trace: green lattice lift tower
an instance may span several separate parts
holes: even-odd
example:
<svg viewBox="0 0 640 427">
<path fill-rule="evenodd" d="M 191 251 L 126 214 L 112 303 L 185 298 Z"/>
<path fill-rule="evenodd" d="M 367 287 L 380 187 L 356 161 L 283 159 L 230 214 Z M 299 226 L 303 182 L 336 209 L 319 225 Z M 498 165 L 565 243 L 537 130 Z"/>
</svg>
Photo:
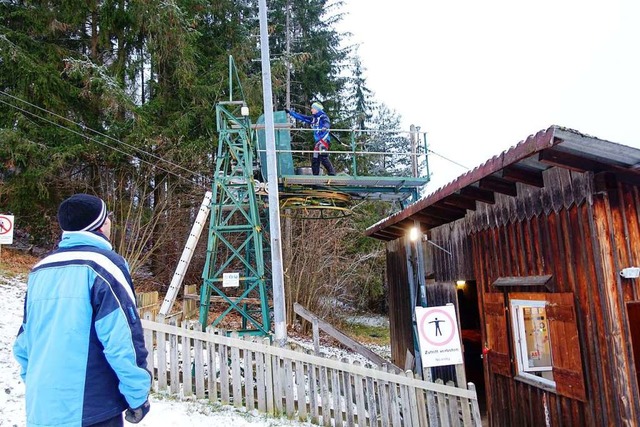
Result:
<svg viewBox="0 0 640 427">
<path fill-rule="evenodd" d="M 269 265 L 268 213 L 266 177 L 265 135 L 262 117 L 252 125 L 233 58 L 229 57 L 229 100 L 216 104 L 216 121 L 219 138 L 213 178 L 210 221 L 206 256 L 200 295 L 200 323 L 203 329 L 210 327 L 234 331 L 244 335 L 270 336 L 271 322 L 270 294 L 271 280 Z M 303 213 L 314 212 L 313 218 L 335 218 L 347 213 L 353 200 L 371 199 L 400 202 L 405 205 L 418 199 L 420 189 L 429 181 L 426 136 L 421 141 L 419 131 L 410 136 L 412 148 L 408 154 L 413 158 L 412 176 L 359 176 L 356 158 L 360 156 L 385 155 L 390 153 L 363 151 L 361 142 L 364 131 L 346 130 L 350 137 L 349 150 L 339 150 L 340 155 L 351 158 L 350 172 L 332 176 L 304 174 L 306 168 L 295 168 L 293 155 L 309 156 L 312 151 L 291 150 L 291 126 L 284 111 L 274 112 L 280 203 L 279 209 L 296 210 Z M 213 313 L 210 309 L 212 302 L 224 308 Z"/>
</svg>

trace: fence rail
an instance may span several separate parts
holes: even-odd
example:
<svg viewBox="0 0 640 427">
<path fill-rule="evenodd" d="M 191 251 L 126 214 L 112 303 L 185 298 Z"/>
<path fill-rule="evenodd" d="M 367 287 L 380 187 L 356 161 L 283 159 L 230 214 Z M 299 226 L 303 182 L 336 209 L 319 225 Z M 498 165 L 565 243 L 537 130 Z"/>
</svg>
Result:
<svg viewBox="0 0 640 427">
<path fill-rule="evenodd" d="M 149 354 L 148 365 L 154 374 L 154 391 L 168 391 L 173 394 L 201 398 L 276 415 L 282 415 L 326 426 L 481 426 L 477 397 L 473 384 L 469 383 L 469 390 L 439 383 L 428 382 L 415 378 L 411 371 L 401 374 L 387 372 L 385 367 L 380 369 L 340 360 L 313 355 L 308 352 L 279 347 L 271 344 L 267 338 L 227 336 L 219 332 L 205 332 L 189 329 L 200 327 L 193 322 L 186 322 L 182 327 L 150 321 L 151 314 L 146 314 L 142 322 Z"/>
</svg>

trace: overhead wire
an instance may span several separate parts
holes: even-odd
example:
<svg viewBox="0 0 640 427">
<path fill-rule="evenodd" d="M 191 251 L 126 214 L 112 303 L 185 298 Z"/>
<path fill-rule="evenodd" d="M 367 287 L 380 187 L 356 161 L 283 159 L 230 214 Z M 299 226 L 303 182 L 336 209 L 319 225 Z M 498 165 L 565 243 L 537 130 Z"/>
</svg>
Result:
<svg viewBox="0 0 640 427">
<path fill-rule="evenodd" d="M 72 124 L 80 128 L 84 131 L 88 131 L 121 145 L 125 146 L 144 155 L 186 172 L 197 178 L 201 179 L 208 183 L 209 178 L 182 166 L 165 159 L 162 157 L 146 151 L 142 149 L 126 143 L 113 137 L 79 123 L 39 106 L 22 99 L 3 90 L 0 90 L 1 94 L 55 117 Z M 33 117 L 37 118 L 87 139 L 112 149 L 125 155 L 132 156 L 134 155 L 94 138 L 48 119 L 35 113 L 0 99 L 0 103 L 7 105 Z M 193 182 L 192 180 L 163 167 L 145 160 L 138 156 L 135 156 L 140 161 L 189 182 L 203 187 L 208 189 L 208 185 Z M 447 161 L 465 169 L 470 171 L 470 168 L 433 150 L 428 147 L 427 151 Z M 376 132 L 376 130 L 367 130 L 371 132 Z M 385 132 L 383 131 L 377 130 L 377 132 Z"/>
<path fill-rule="evenodd" d="M 83 133 L 49 119 L 12 103 L 0 99 L 0 103 L 4 104 L 32 117 L 36 118 L 63 129 L 89 140 L 121 153 L 127 156 L 134 157 L 141 162 L 157 168 L 176 177 L 204 188 L 209 188 L 209 185 L 195 182 L 192 179 L 179 174 L 171 170 L 153 163 L 144 159 L 139 156 L 123 150 L 85 134 L 84 131 L 88 131 L 121 145 L 125 146 L 139 153 L 181 170 L 190 174 L 195 178 L 201 179 L 205 182 L 209 182 L 209 178 L 203 175 L 151 153 L 84 125 L 41 107 L 10 94 L 0 89 L 0 94 L 21 102 L 43 112 L 72 124 L 83 130 Z"/>
<path fill-rule="evenodd" d="M 470 168 L 460 163 L 446 157 L 436 152 L 431 149 L 428 149 L 427 151 L 439 157 L 456 165 L 468 170 L 472 170 Z"/>
</svg>

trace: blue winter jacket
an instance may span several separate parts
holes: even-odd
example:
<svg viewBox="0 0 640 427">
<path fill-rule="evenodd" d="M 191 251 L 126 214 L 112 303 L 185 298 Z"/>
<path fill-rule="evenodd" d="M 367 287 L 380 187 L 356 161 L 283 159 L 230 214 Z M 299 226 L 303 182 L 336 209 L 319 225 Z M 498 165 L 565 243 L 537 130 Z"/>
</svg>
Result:
<svg viewBox="0 0 640 427">
<path fill-rule="evenodd" d="M 26 387 L 27 426 L 86 426 L 114 417 L 129 407 L 136 408 L 144 404 L 150 389 L 151 377 L 146 368 L 146 351 L 141 323 L 137 313 L 133 286 L 126 261 L 114 252 L 110 243 L 102 234 L 87 232 L 64 232 L 58 249 L 38 263 L 30 272 L 25 300 L 24 319 L 14 345 L 14 354 L 21 366 L 21 375 Z"/>
<path fill-rule="evenodd" d="M 325 112 L 320 110 L 311 116 L 304 115 L 293 111 L 289 111 L 289 114 L 296 119 L 304 122 L 310 124 L 314 132 L 313 132 L 315 141 L 317 142 L 321 140 L 326 142 L 328 146 L 330 143 L 330 135 L 329 137 L 330 122 L 329 118 Z"/>
</svg>

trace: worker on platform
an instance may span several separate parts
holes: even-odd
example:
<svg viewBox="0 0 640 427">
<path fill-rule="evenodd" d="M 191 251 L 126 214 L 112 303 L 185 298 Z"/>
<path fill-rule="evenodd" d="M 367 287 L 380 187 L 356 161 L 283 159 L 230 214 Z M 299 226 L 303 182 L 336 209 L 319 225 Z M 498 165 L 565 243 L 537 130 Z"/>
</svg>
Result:
<svg viewBox="0 0 640 427">
<path fill-rule="evenodd" d="M 327 175 L 336 175 L 335 170 L 330 160 L 327 151 L 330 151 L 330 121 L 328 116 L 324 111 L 323 105 L 319 102 L 313 102 L 311 106 L 311 116 L 304 115 L 296 112 L 285 109 L 285 112 L 295 119 L 310 124 L 313 130 L 315 142 L 312 163 L 312 171 L 313 175 L 319 175 L 320 167 L 320 163 L 325 168 Z"/>
</svg>

